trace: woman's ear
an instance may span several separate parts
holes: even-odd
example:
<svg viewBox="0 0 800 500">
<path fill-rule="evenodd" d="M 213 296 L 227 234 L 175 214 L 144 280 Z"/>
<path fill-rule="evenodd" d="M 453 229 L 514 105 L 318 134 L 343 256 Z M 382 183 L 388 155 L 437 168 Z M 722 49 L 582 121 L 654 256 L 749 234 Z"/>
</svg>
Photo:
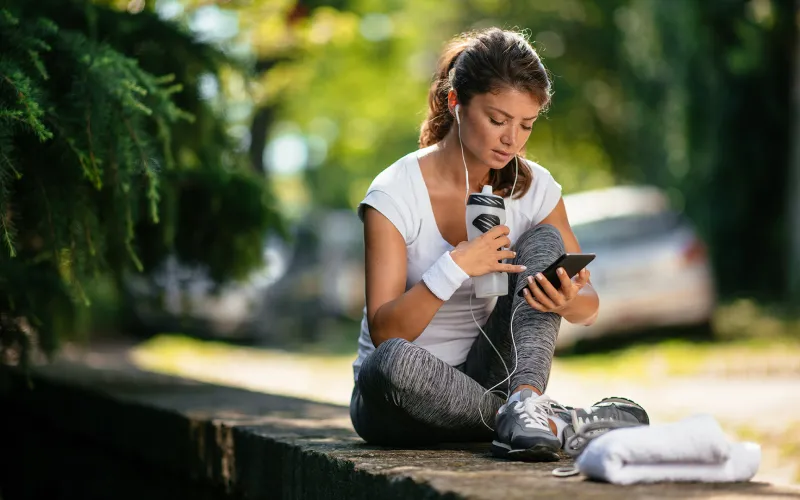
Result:
<svg viewBox="0 0 800 500">
<path fill-rule="evenodd" d="M 448 106 L 450 111 L 455 115 L 455 109 L 457 105 L 458 107 L 458 101 L 457 96 L 454 90 L 451 89 L 448 93 Z"/>
</svg>

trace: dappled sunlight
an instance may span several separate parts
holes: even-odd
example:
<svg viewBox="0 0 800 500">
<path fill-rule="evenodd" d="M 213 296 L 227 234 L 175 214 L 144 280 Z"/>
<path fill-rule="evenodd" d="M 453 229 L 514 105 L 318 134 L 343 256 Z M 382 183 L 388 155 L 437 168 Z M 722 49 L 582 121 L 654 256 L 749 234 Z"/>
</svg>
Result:
<svg viewBox="0 0 800 500">
<path fill-rule="evenodd" d="M 348 405 L 353 386 L 352 369 L 353 356 L 329 356 L 291 353 L 282 351 L 233 346 L 218 342 L 206 342 L 182 337 L 160 336 L 131 349 L 131 359 L 136 366 L 149 371 L 180 376 L 215 383 L 275 394 L 300 397 L 314 401 Z"/>
<path fill-rule="evenodd" d="M 764 464 L 757 479 L 784 484 L 800 483 L 800 462 L 797 458 L 800 444 L 795 437 L 800 424 L 800 399 L 786 397 L 797 392 L 800 354 L 800 342 L 774 339 L 769 342 L 754 340 L 696 344 L 682 340 L 672 340 L 646 345 L 634 345 L 616 351 L 579 356 L 556 357 L 547 393 L 563 404 L 583 406 L 612 395 L 633 398 L 648 410 L 653 423 L 667 423 L 699 412 L 713 415 L 728 433 L 741 439 L 753 439 L 764 446 Z M 145 370 L 272 394 L 298 397 L 310 400 L 348 405 L 352 388 L 352 355 L 320 355 L 236 346 L 175 336 L 160 336 L 131 349 L 130 356 L 135 364 Z M 320 414 L 313 408 L 261 413 L 255 400 L 252 406 L 207 412 L 201 409 L 191 410 L 197 419 L 207 418 L 229 426 L 262 426 L 291 433 L 304 428 L 331 431 L 353 429 L 346 414 Z M 759 394 L 758 405 L 741 405 L 745 394 Z"/>
<path fill-rule="evenodd" d="M 554 364 L 575 373 L 595 378 L 618 379 L 633 378 L 642 382 L 661 380 L 665 377 L 700 375 L 723 377 L 748 376 L 769 376 L 800 377 L 800 341 L 788 338 L 769 342 L 750 340 L 726 343 L 695 343 L 685 340 L 667 340 L 657 344 L 631 346 L 617 351 L 555 358 Z"/>
</svg>

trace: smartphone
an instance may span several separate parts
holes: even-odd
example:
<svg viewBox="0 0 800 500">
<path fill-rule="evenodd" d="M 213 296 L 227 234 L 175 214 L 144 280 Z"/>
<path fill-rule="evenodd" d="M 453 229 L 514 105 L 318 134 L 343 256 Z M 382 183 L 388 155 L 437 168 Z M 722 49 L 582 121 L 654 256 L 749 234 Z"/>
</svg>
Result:
<svg viewBox="0 0 800 500">
<path fill-rule="evenodd" d="M 552 284 L 554 288 L 559 289 L 561 285 L 561 281 L 557 273 L 558 267 L 563 267 L 570 279 L 576 275 L 592 261 L 596 258 L 596 254 L 590 253 L 565 253 L 549 266 L 542 273 L 548 281 Z M 523 287 L 518 293 L 522 297 L 522 291 L 527 287 Z"/>
</svg>

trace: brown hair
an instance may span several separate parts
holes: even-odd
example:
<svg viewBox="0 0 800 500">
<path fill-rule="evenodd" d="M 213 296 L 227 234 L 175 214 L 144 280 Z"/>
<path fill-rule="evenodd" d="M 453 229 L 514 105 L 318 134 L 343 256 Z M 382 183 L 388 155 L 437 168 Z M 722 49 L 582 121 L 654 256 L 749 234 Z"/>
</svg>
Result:
<svg viewBox="0 0 800 500">
<path fill-rule="evenodd" d="M 450 90 L 454 90 L 462 107 L 468 104 L 475 95 L 507 88 L 533 93 L 544 112 L 549 104 L 552 94 L 550 78 L 536 51 L 522 34 L 494 27 L 483 30 L 465 33 L 454 38 L 447 44 L 440 57 L 437 70 L 430 87 L 428 99 L 428 114 L 421 127 L 419 142 L 420 147 L 427 147 L 440 141 L 445 137 L 452 126 L 454 119 L 448 108 L 447 97 Z M 489 170 L 489 184 L 506 196 L 510 195 L 515 175 L 514 158 L 501 170 Z M 519 176 L 514 195 L 519 198 L 529 189 L 532 179 L 532 173 L 526 162 L 519 158 Z"/>
</svg>

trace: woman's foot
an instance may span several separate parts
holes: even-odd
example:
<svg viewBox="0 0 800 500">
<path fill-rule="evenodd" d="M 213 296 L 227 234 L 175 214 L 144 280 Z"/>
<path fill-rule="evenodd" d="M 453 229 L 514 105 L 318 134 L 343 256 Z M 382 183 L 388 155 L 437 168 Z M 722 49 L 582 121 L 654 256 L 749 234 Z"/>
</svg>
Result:
<svg viewBox="0 0 800 500">
<path fill-rule="evenodd" d="M 649 417 L 644 408 L 629 399 L 617 397 L 609 397 L 601 400 L 587 409 L 566 407 L 556 407 L 556 414 L 571 424 L 564 429 L 563 439 L 565 452 L 574 457 L 580 454 L 591 439 L 612 429 L 640 425 L 649 425 Z M 575 436 L 580 429 L 591 424 L 591 429 L 584 434 L 590 439 L 585 439 L 580 436 Z"/>
<path fill-rule="evenodd" d="M 539 396 L 529 389 L 523 389 L 519 395 L 519 400 L 514 399 L 510 400 L 500 408 L 496 416 L 495 423 L 496 438 L 492 443 L 492 454 L 497 457 L 525 461 L 556 461 L 560 459 L 558 452 L 561 448 L 561 441 L 558 436 L 558 427 L 553 419 L 558 418 L 554 413 L 553 406 L 559 406 L 547 396 Z"/>
</svg>

